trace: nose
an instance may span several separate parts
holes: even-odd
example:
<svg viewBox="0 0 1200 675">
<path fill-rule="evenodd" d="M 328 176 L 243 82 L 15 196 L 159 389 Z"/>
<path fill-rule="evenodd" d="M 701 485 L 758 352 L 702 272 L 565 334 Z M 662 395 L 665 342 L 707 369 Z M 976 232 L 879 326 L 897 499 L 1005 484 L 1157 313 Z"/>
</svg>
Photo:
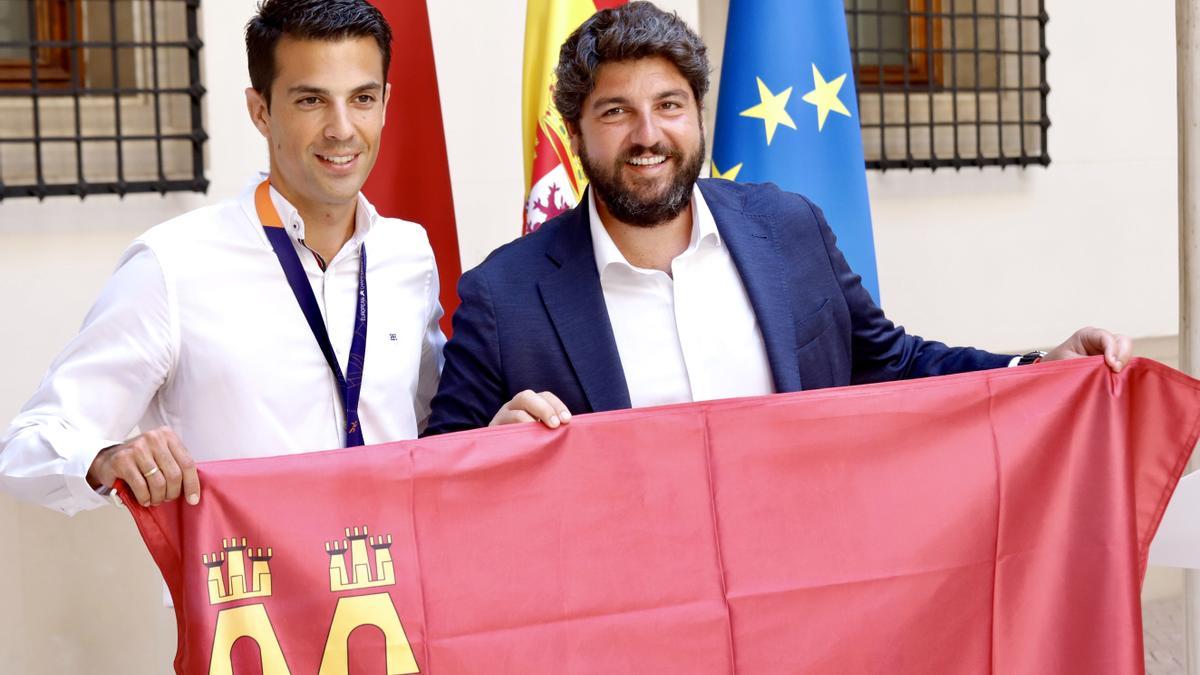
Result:
<svg viewBox="0 0 1200 675">
<path fill-rule="evenodd" d="M 328 115 L 324 129 L 324 135 L 327 140 L 343 141 L 351 139 L 354 134 L 354 126 L 351 119 L 351 113 L 347 105 L 339 103 L 328 107 Z"/>
<path fill-rule="evenodd" d="M 647 147 L 651 147 L 659 143 L 662 138 L 662 132 L 653 114 L 647 112 L 638 115 L 629 140 L 631 144 Z"/>
</svg>

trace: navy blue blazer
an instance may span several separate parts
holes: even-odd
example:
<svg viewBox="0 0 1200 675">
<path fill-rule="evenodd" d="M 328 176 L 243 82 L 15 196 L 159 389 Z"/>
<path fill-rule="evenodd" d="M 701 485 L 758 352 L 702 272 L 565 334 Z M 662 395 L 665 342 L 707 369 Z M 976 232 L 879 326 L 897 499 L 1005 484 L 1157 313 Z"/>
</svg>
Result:
<svg viewBox="0 0 1200 675">
<path fill-rule="evenodd" d="M 600 284 L 590 232 L 587 201 L 545 224 L 537 231 L 497 249 L 482 264 L 462 276 L 458 287 L 461 303 L 453 318 L 453 336 L 445 348 L 445 364 L 426 434 L 435 434 L 486 426 L 500 408 L 521 390 L 551 391 L 575 414 L 629 408 L 630 399 Z M 954 348 L 909 334 L 886 318 L 845 261 L 820 210 L 805 198 L 768 184 L 755 185 L 705 179 L 698 184 L 744 284 L 761 329 L 776 392 L 786 392 L 970 371 L 1007 365 L 1011 357 L 969 348 Z"/>
</svg>

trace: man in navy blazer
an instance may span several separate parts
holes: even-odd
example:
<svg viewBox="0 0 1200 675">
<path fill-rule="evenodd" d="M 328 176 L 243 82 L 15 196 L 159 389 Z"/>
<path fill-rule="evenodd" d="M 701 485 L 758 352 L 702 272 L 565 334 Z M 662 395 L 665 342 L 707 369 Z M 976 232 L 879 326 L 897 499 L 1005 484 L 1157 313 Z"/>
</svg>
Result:
<svg viewBox="0 0 1200 675">
<path fill-rule="evenodd" d="M 1030 361 L 1104 353 L 1115 370 L 1130 358 L 1130 340 L 1098 329 L 1082 329 L 1053 351 L 1017 357 L 923 340 L 889 321 L 848 266 L 819 208 L 803 197 L 774 187 L 697 178 L 705 157 L 700 104 L 709 83 L 704 44 L 681 20 L 642 1 L 589 18 L 562 46 L 554 97 L 591 185 L 580 205 L 498 250 L 459 280 L 460 298 L 427 433 L 442 433 L 494 424 L 538 420 L 553 428 L 570 420 L 571 414 L 728 396 L 784 392 L 972 371 Z"/>
</svg>

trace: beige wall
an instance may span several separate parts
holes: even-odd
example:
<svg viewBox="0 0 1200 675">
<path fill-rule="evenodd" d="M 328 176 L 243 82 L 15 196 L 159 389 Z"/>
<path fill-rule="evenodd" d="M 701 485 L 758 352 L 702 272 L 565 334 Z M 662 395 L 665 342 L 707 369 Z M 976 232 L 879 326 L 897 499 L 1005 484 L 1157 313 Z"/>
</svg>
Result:
<svg viewBox="0 0 1200 675">
<path fill-rule="evenodd" d="M 1050 1 L 1051 165 L 1049 169 L 871 173 L 869 177 L 884 302 L 893 318 L 928 336 L 1000 349 L 1018 349 L 1055 342 L 1083 323 L 1095 322 L 1138 336 L 1172 335 L 1177 327 L 1174 24 L 1170 3 L 1146 3 L 1131 13 L 1123 4 Z M 210 194 L 9 201 L 0 203 L 0 343 L 5 375 L 0 387 L 0 421 L 13 416 L 79 322 L 127 241 L 155 222 L 238 190 L 253 170 L 265 162 L 265 149 L 245 117 L 241 92 L 246 82 L 240 30 L 255 0 L 205 0 L 203 21 L 209 165 Z M 175 648 L 173 618 L 159 603 L 160 584 L 126 513 L 114 508 L 68 518 L 0 496 L 0 533 L 10 553 L 0 558 L 0 578 L 9 579 L 0 625 L 0 671 L 16 673 L 166 673 Z M 523 2 L 447 2 L 429 1 L 464 267 L 472 266 L 518 232 L 521 201 L 520 66 L 524 20 Z M 719 57 L 725 0 L 676 0 L 662 3 L 698 24 Z"/>
</svg>

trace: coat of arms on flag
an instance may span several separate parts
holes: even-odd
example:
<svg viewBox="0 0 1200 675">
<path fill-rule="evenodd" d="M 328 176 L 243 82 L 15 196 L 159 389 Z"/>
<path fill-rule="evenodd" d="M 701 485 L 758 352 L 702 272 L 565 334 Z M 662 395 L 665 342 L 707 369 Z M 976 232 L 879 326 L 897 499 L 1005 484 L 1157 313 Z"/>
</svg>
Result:
<svg viewBox="0 0 1200 675">
<path fill-rule="evenodd" d="M 598 10 L 625 4 L 625 0 L 530 0 L 527 11 L 523 77 L 523 102 L 524 174 L 526 178 L 526 199 L 523 222 L 523 233 L 533 232 L 543 223 L 577 205 L 586 186 L 586 180 L 579 160 L 570 149 L 569 134 L 552 100 L 553 74 L 561 46 L 570 33 Z"/>
</svg>

